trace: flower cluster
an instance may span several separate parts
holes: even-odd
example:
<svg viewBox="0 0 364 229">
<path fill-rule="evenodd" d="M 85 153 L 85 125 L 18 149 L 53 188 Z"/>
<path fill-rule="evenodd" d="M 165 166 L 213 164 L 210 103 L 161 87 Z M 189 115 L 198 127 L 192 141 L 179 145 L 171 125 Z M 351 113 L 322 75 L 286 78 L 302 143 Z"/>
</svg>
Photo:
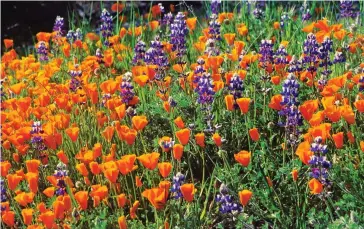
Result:
<svg viewBox="0 0 364 229">
<path fill-rule="evenodd" d="M 44 41 L 40 41 L 38 44 L 37 51 L 39 61 L 43 62 L 48 61 L 49 57 L 48 59 L 48 49 L 46 43 Z"/>
<path fill-rule="evenodd" d="M 315 154 L 310 157 L 309 164 L 311 165 L 312 169 L 310 175 L 314 178 L 318 180 L 323 184 L 326 185 L 330 185 L 331 183 L 328 179 L 328 169 L 332 168 L 331 167 L 331 162 L 327 160 L 326 155 L 328 151 L 327 145 L 324 145 L 323 142 L 322 137 L 316 137 L 311 145 L 311 149 L 310 150 Z"/>
<path fill-rule="evenodd" d="M 211 12 L 212 14 L 216 14 L 217 15 L 219 11 L 219 7 L 221 3 L 221 0 L 212 0 L 211 3 Z"/>
<path fill-rule="evenodd" d="M 297 59 L 294 55 L 289 63 L 289 65 L 287 71 L 290 73 L 298 73 L 302 71 L 303 69 L 302 65 L 302 61 L 301 59 Z"/>
<path fill-rule="evenodd" d="M 71 77 L 71 79 L 69 85 L 70 90 L 74 92 L 81 86 L 81 82 L 79 78 L 82 76 L 82 70 L 81 70 L 79 65 L 77 64 L 75 64 L 73 70 L 69 70 L 69 72 L 68 72 Z"/>
<path fill-rule="evenodd" d="M 68 32 L 66 36 L 68 40 L 70 43 L 74 43 L 77 40 L 82 40 L 83 38 L 82 32 L 80 28 L 77 28 L 76 31 L 70 30 Z"/>
<path fill-rule="evenodd" d="M 355 3 L 358 3 L 352 0 L 341 0 L 340 3 L 340 16 L 344 18 L 355 18 L 360 15 L 360 12 L 358 8 L 357 8 Z"/>
<path fill-rule="evenodd" d="M 286 131 L 286 134 L 288 138 L 287 140 L 290 145 L 295 146 L 298 142 L 298 138 L 300 133 L 298 129 L 298 126 L 302 125 L 303 120 L 300 112 L 298 108 L 298 103 L 299 85 L 294 74 L 290 73 L 287 78 L 283 83 L 282 88 L 282 94 L 281 92 L 282 98 L 281 105 L 283 105 L 283 109 L 278 114 L 285 117 L 285 123 L 279 123 L 279 125 L 285 127 Z"/>
<path fill-rule="evenodd" d="M 209 56 L 214 56 L 219 55 L 220 51 L 218 45 L 218 41 L 220 41 L 221 40 L 220 27 L 221 26 L 218 20 L 218 16 L 216 14 L 212 14 L 210 17 L 209 28 L 209 38 L 206 43 L 205 53 Z"/>
<path fill-rule="evenodd" d="M 333 64 L 331 60 L 330 59 L 330 54 L 333 50 L 333 44 L 332 40 L 328 37 L 325 37 L 325 38 L 318 50 L 318 56 L 320 60 L 320 62 L 319 66 L 323 68 L 323 70 L 321 73 L 321 77 L 319 81 L 318 80 L 319 88 L 321 89 L 326 85 L 328 77 L 332 72 L 329 67 Z"/>
<path fill-rule="evenodd" d="M 109 12 L 105 9 L 104 8 L 100 17 L 102 23 L 100 27 L 100 30 L 104 39 L 104 44 L 107 46 L 111 45 L 110 44 L 108 40 L 108 38 L 112 36 L 113 27 L 112 20 L 113 22 L 112 17 Z"/>
<path fill-rule="evenodd" d="M 311 33 L 307 35 L 307 39 L 304 42 L 303 52 L 305 56 L 303 58 L 303 63 L 308 65 L 307 70 L 312 73 L 315 72 L 316 72 L 317 68 L 316 69 L 316 64 L 318 61 L 318 57 L 319 51 L 318 53 L 319 46 L 318 41 L 317 43 L 316 36 L 312 33 Z"/>
<path fill-rule="evenodd" d="M 178 172 L 174 177 L 173 175 L 173 180 L 171 190 L 172 195 L 175 199 L 179 199 L 183 196 L 182 195 L 180 188 L 182 184 L 183 184 L 185 180 L 185 176 L 182 173 Z"/>
<path fill-rule="evenodd" d="M 6 191 L 4 183 L 4 180 L 1 176 L 0 178 L 0 202 L 2 203 L 7 201 Z M 1 211 L 3 211 L 6 209 L 3 209 L 3 205 L 1 205 Z"/>
<path fill-rule="evenodd" d="M 244 89 L 244 85 L 243 81 L 240 76 L 236 73 L 235 72 L 232 78 L 231 77 L 230 83 L 228 87 L 230 91 L 230 92 L 234 97 L 235 100 L 240 98 L 242 97 L 242 93 Z M 235 108 L 237 108 L 237 104 L 234 104 Z"/>
<path fill-rule="evenodd" d="M 134 54 L 133 59 L 132 61 L 133 65 L 137 65 L 141 64 L 144 60 L 146 50 L 146 46 L 145 42 L 142 41 L 140 37 L 138 37 L 138 40 L 135 46 L 134 50 Z"/>
<path fill-rule="evenodd" d="M 158 35 L 157 35 L 153 41 L 151 41 L 151 45 L 149 49 L 146 51 L 145 56 L 145 60 L 146 64 L 155 65 L 157 65 L 157 70 L 155 76 L 155 80 L 160 80 L 164 78 L 165 76 L 165 71 L 169 64 L 168 58 L 167 57 L 163 49 L 163 46 Z"/>
<path fill-rule="evenodd" d="M 44 140 L 42 136 L 41 135 L 43 132 L 42 127 L 40 121 L 34 121 L 31 128 L 30 134 L 32 135 L 31 142 L 35 151 L 39 154 L 47 149 L 46 145 L 44 144 Z"/>
<path fill-rule="evenodd" d="M 194 81 L 197 85 L 195 92 L 199 94 L 198 95 L 197 103 L 208 106 L 213 102 L 215 91 L 214 93 L 213 86 L 213 82 L 211 78 L 211 74 L 207 73 L 204 69 L 203 66 L 205 62 L 201 57 L 197 62 L 198 64 L 194 72 L 195 76 Z"/>
<path fill-rule="evenodd" d="M 188 32 L 184 13 L 180 12 L 179 11 L 175 18 L 173 24 L 171 24 L 171 38 L 172 50 L 177 52 L 177 58 L 179 58 L 179 62 L 182 63 L 182 58 L 186 53 L 186 36 Z"/>
<path fill-rule="evenodd" d="M 280 45 L 277 51 L 275 52 L 274 57 L 274 63 L 277 64 L 288 64 L 288 60 L 287 58 L 288 54 L 284 45 Z"/>
<path fill-rule="evenodd" d="M 60 44 L 60 40 L 63 34 L 63 31 L 62 31 L 64 23 L 64 19 L 62 17 L 58 16 L 57 16 L 54 24 L 53 31 L 54 33 L 55 31 L 55 35 L 53 39 L 53 40 L 56 44 Z"/>
<path fill-rule="evenodd" d="M 60 162 L 59 162 L 53 175 L 56 179 L 57 183 L 57 188 L 55 192 L 56 195 L 58 196 L 65 195 L 67 191 L 66 192 L 66 187 L 67 187 L 65 179 L 68 175 L 68 172 L 67 167 L 64 163 Z"/>
<path fill-rule="evenodd" d="M 257 19 L 261 19 L 265 16 L 264 15 L 265 2 L 261 1 L 257 2 L 256 1 L 255 8 L 253 11 L 253 16 Z"/>
<path fill-rule="evenodd" d="M 234 214 L 235 213 L 239 213 L 243 211 L 243 207 L 239 204 L 235 202 L 232 196 L 228 194 L 230 192 L 225 184 L 221 184 L 219 191 L 219 195 L 218 193 L 216 197 L 216 203 L 217 201 L 220 205 L 219 209 L 220 213 L 224 214 L 228 214 L 230 213 Z"/>
<path fill-rule="evenodd" d="M 130 72 L 128 72 L 123 75 L 122 82 L 120 86 L 121 90 L 120 94 L 122 102 L 128 105 L 133 98 L 135 94 L 134 91 L 134 87 L 131 82 L 132 73 Z"/>
</svg>

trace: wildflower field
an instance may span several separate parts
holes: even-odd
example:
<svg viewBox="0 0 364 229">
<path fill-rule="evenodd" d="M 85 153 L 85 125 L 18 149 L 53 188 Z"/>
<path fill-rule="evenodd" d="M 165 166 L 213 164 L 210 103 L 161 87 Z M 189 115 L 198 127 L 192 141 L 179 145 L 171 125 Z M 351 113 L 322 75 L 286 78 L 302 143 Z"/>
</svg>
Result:
<svg viewBox="0 0 364 229">
<path fill-rule="evenodd" d="M 147 2 L 143 8 L 136 2 L 118 2 L 103 10 L 96 24 L 86 17 L 80 22 L 73 19 L 73 14 L 56 16 L 54 26 L 35 34 L 33 50 L 16 51 L 11 37 L 3 38 L 1 65 L 1 160 L 0 164 L 1 228 L 35 229 L 40 228 L 121 228 L 187 228 L 364 228 L 364 52 L 363 1 L 284 2 L 211 1 L 196 8 L 183 1 L 178 4 Z"/>
</svg>

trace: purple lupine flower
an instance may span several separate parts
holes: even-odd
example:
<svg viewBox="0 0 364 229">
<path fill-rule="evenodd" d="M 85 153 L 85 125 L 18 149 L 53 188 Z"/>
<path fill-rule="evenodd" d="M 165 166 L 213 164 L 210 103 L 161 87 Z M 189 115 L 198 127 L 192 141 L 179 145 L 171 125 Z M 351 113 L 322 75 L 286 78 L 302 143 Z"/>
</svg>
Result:
<svg viewBox="0 0 364 229">
<path fill-rule="evenodd" d="M 79 28 L 77 28 L 74 34 L 75 36 L 75 40 L 82 40 L 83 38 L 82 30 Z"/>
<path fill-rule="evenodd" d="M 219 52 L 218 41 L 222 40 L 221 39 L 220 28 L 220 24 L 217 19 L 219 19 L 218 18 L 217 14 L 213 14 L 210 16 L 209 29 L 209 35 L 211 37 L 207 40 L 206 44 L 205 53 L 209 56 L 214 56 L 219 55 L 220 51 Z"/>
<path fill-rule="evenodd" d="M 232 196 L 228 194 L 230 192 L 225 184 L 221 184 L 219 191 L 219 195 L 218 193 L 216 197 L 216 202 L 220 204 L 220 205 L 219 209 L 220 213 L 224 214 L 233 213 L 231 214 L 238 213 L 239 213 L 243 211 L 243 207 L 239 204 L 235 202 Z"/>
<path fill-rule="evenodd" d="M 302 116 L 298 108 L 299 102 L 298 103 L 299 85 L 297 79 L 293 73 L 289 73 L 287 79 L 283 82 L 281 96 L 282 94 L 282 98 L 281 105 L 283 105 L 283 109 L 279 111 L 279 115 L 285 117 L 285 122 L 279 122 L 279 126 L 285 127 L 286 132 L 286 136 L 288 136 L 287 143 L 294 147 L 298 142 L 298 138 L 300 133 L 297 126 L 301 126 L 303 121 Z"/>
<path fill-rule="evenodd" d="M 164 78 L 166 74 L 166 68 L 167 68 L 169 64 L 168 59 L 163 49 L 163 46 L 158 35 L 157 35 L 153 41 L 151 41 L 151 45 L 149 49 L 146 51 L 145 56 L 145 62 L 146 64 L 157 65 L 155 77 L 156 80 L 160 80 Z"/>
<path fill-rule="evenodd" d="M 32 125 L 32 127 L 30 133 L 32 135 L 31 140 L 32 148 L 39 154 L 47 149 L 46 145 L 45 145 L 43 137 L 39 134 L 42 134 L 43 132 L 42 127 L 40 121 L 34 121 Z"/>
<path fill-rule="evenodd" d="M 142 41 L 140 37 L 138 37 L 138 40 L 135 46 L 134 50 L 134 54 L 133 59 L 132 61 L 133 65 L 140 65 L 144 60 L 146 50 L 146 46 L 145 42 Z"/>
<path fill-rule="evenodd" d="M 292 56 L 292 58 L 290 62 L 289 63 L 288 70 L 286 70 L 290 73 L 298 73 L 302 71 L 303 70 L 302 65 L 302 60 L 298 59 L 298 61 L 295 56 Z"/>
<path fill-rule="evenodd" d="M 196 77 L 195 76 L 194 83 L 197 83 L 197 88 L 196 86 L 195 92 L 197 92 L 199 96 L 198 97 L 197 102 L 202 105 L 209 105 L 213 102 L 215 91 L 214 93 L 213 87 L 213 83 L 211 78 L 211 74 L 207 73 L 208 72 L 203 72 L 201 76 Z"/>
<path fill-rule="evenodd" d="M 159 23 L 162 27 L 162 25 L 168 26 L 172 24 L 173 22 L 173 15 L 170 11 L 169 13 L 163 15 L 163 19 L 159 19 Z"/>
<path fill-rule="evenodd" d="M 275 52 L 274 57 L 274 63 L 277 64 L 288 64 L 288 60 L 287 58 L 288 54 L 284 45 L 280 45 L 277 51 Z"/>
<path fill-rule="evenodd" d="M 62 28 L 64 24 L 64 19 L 62 17 L 58 16 L 57 15 L 54 25 L 53 30 L 56 34 L 53 40 L 56 44 L 59 44 L 60 40 L 61 36 L 62 38 L 63 33 Z"/>
<path fill-rule="evenodd" d="M 325 38 L 318 50 L 318 56 L 320 60 L 320 62 L 319 66 L 323 68 L 323 71 L 321 71 L 321 77 L 318 81 L 319 88 L 322 89 L 327 83 L 328 76 L 332 73 L 332 72 L 329 67 L 333 64 L 331 60 L 330 59 L 330 52 L 334 51 L 333 50 L 333 44 L 332 40 L 328 37 L 325 37 Z"/>
<path fill-rule="evenodd" d="M 319 45 L 317 42 L 316 37 L 313 33 L 309 33 L 307 36 L 307 38 L 304 42 L 303 51 L 304 52 L 303 63 L 307 65 L 307 70 L 313 75 L 314 71 L 315 73 L 317 69 L 315 65 L 318 63 L 318 57 L 319 51 L 318 53 Z"/>
<path fill-rule="evenodd" d="M 322 144 L 322 137 L 319 136 L 314 139 L 314 143 L 311 144 L 311 148 L 310 150 L 315 154 L 310 157 L 310 159 L 308 162 L 310 165 L 312 169 L 310 175 L 314 178 L 319 180 L 322 184 L 326 185 L 330 185 L 331 183 L 328 179 L 328 169 L 330 169 L 332 165 L 330 161 L 328 161 L 325 155 L 327 154 L 328 150 L 327 145 Z"/>
<path fill-rule="evenodd" d="M 104 57 L 101 50 L 98 48 L 97 49 L 95 55 L 97 58 L 97 62 L 99 63 L 103 63 L 103 59 Z"/>
<path fill-rule="evenodd" d="M 180 190 L 181 185 L 183 184 L 185 180 L 185 176 L 182 173 L 178 172 L 173 178 L 173 180 L 171 190 L 172 196 L 176 199 L 180 199 L 182 196 L 182 194 Z"/>
<path fill-rule="evenodd" d="M 60 36 L 64 35 L 62 33 L 62 28 L 64 24 L 64 18 L 63 18 L 59 16 L 57 16 L 54 24 L 53 30 L 54 32 L 58 32 L 57 34 Z"/>
<path fill-rule="evenodd" d="M 283 28 L 284 28 L 285 22 L 285 21 L 289 20 L 289 17 L 287 13 L 285 12 L 284 12 L 281 17 L 280 22 L 280 27 Z"/>
<path fill-rule="evenodd" d="M 343 52 L 336 51 L 335 53 L 333 62 L 334 64 L 339 63 L 345 63 L 346 61 L 345 54 L 344 56 Z"/>
<path fill-rule="evenodd" d="M 212 0 L 211 3 L 211 12 L 212 14 L 216 14 L 216 16 L 219 12 L 219 8 L 221 1 L 222 0 Z"/>
<path fill-rule="evenodd" d="M 130 72 L 128 72 L 124 74 L 122 78 L 122 82 L 120 86 L 121 88 L 120 97 L 121 95 L 122 102 L 128 105 L 129 103 L 133 98 L 135 94 L 134 92 L 134 88 L 131 82 L 132 73 Z"/>
<path fill-rule="evenodd" d="M 169 105 L 172 107 L 176 107 L 177 106 L 177 102 L 171 97 L 173 96 L 169 96 L 168 101 Z"/>
<path fill-rule="evenodd" d="M 359 85 L 358 83 L 359 91 L 364 91 L 364 75 L 362 75 L 359 80 Z"/>
<path fill-rule="evenodd" d="M 302 19 L 303 21 L 307 21 L 311 19 L 312 16 L 309 9 L 306 9 L 304 13 L 302 15 Z"/>
<path fill-rule="evenodd" d="M 244 86 L 243 81 L 237 73 L 234 73 L 233 77 L 232 77 L 228 86 L 228 88 L 231 94 L 233 95 L 235 100 L 238 99 L 242 97 L 242 93 L 244 89 Z M 236 108 L 239 106 L 236 104 L 234 104 L 234 108 Z"/>
<path fill-rule="evenodd" d="M 67 184 L 66 186 L 65 178 L 68 176 L 68 172 L 67 167 L 64 163 L 60 162 L 59 162 L 53 175 L 56 178 L 57 182 L 57 188 L 55 192 L 56 196 L 65 195 L 67 191 L 66 188 Z"/>
<path fill-rule="evenodd" d="M 110 44 L 108 40 L 108 38 L 112 36 L 113 27 L 112 20 L 113 22 L 112 17 L 109 12 L 105 9 L 104 8 L 100 17 L 102 23 L 100 27 L 100 30 L 104 39 L 104 44 L 107 46 L 111 45 Z"/>
<path fill-rule="evenodd" d="M 69 82 L 69 87 L 72 92 L 76 92 L 79 87 L 81 86 L 81 82 L 79 78 L 82 76 L 82 72 L 81 69 L 78 64 L 74 64 L 75 70 L 69 70 L 69 72 L 68 72 L 71 77 L 70 84 Z"/>
<path fill-rule="evenodd" d="M 48 61 L 49 57 L 48 59 L 48 49 L 45 42 L 44 41 L 40 41 L 38 44 L 37 51 L 39 61 Z"/>
<path fill-rule="evenodd" d="M 260 45 L 259 52 L 261 55 L 259 61 L 263 69 L 268 70 L 267 68 L 268 66 L 273 64 L 274 58 L 273 44 L 272 40 L 262 40 Z M 264 75 L 263 78 L 265 78 Z"/>
<path fill-rule="evenodd" d="M 82 32 L 80 28 L 77 28 L 76 31 L 70 30 L 68 32 L 66 36 L 67 39 L 71 44 L 77 40 L 82 40 L 83 38 Z"/>
<path fill-rule="evenodd" d="M 259 2 L 256 2 L 255 7 L 255 9 L 253 11 L 253 16 L 257 19 L 261 19 L 265 16 L 264 15 L 265 2 L 263 1 Z"/>
<path fill-rule="evenodd" d="M 177 58 L 179 58 L 179 64 L 183 64 L 182 58 L 186 53 L 186 36 L 188 32 L 187 26 L 184 13 L 180 12 L 179 11 L 175 18 L 173 24 L 171 24 L 171 37 L 172 51 L 177 51 Z"/>
<path fill-rule="evenodd" d="M 3 203 L 1 202 L 6 202 L 7 200 L 6 190 L 5 187 L 4 180 L 1 176 L 0 178 L 0 202 Z M 2 207 L 1 206 L 1 211 L 4 211 L 5 210 L 5 206 L 4 208 Z"/>
<path fill-rule="evenodd" d="M 355 18 L 360 15 L 360 12 L 356 4 L 359 1 L 347 0 L 341 0 L 340 3 L 340 17 L 345 18 Z"/>
</svg>

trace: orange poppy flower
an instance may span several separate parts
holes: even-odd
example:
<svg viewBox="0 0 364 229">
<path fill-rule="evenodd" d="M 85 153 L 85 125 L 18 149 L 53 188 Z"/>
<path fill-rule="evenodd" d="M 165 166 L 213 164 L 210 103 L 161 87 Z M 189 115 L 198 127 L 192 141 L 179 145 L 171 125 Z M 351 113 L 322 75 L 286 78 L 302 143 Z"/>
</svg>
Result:
<svg viewBox="0 0 364 229">
<path fill-rule="evenodd" d="M 25 89 L 26 86 L 25 83 L 21 82 L 20 83 L 14 84 L 8 88 L 10 88 L 10 89 L 14 94 L 19 95 L 23 89 Z"/>
<path fill-rule="evenodd" d="M 119 3 L 115 3 L 111 6 L 111 10 L 114 12 L 119 12 L 123 11 L 123 10 L 125 6 L 124 4 Z"/>
<path fill-rule="evenodd" d="M 332 137 L 334 141 L 335 145 L 337 149 L 341 149 L 343 146 L 343 139 L 344 135 L 343 132 L 338 132 L 340 133 L 334 134 L 333 133 Z"/>
<path fill-rule="evenodd" d="M 119 229 L 127 229 L 127 222 L 125 216 L 120 216 L 118 219 L 118 221 Z"/>
<path fill-rule="evenodd" d="M 226 95 L 225 97 L 226 109 L 230 111 L 233 111 L 234 109 L 234 105 L 235 101 L 234 100 L 234 96 L 232 95 Z"/>
<path fill-rule="evenodd" d="M 52 207 L 53 205 L 54 214 L 56 219 L 63 219 L 64 217 L 65 210 L 65 206 L 64 202 L 58 199 L 57 199 L 53 202 Z"/>
<path fill-rule="evenodd" d="M 194 198 L 194 193 L 195 195 L 196 190 L 194 186 L 194 184 L 190 183 L 186 184 L 184 184 L 180 186 L 180 189 L 184 199 L 188 202 L 192 202 Z"/>
<path fill-rule="evenodd" d="M 2 177 L 6 177 L 8 174 L 9 169 L 10 171 L 11 165 L 9 161 L 0 161 L 0 168 L 1 174 L 0 174 Z"/>
<path fill-rule="evenodd" d="M 276 22 L 273 23 L 273 27 L 276 31 L 277 30 L 280 28 L 280 23 L 276 21 Z"/>
<path fill-rule="evenodd" d="M 142 196 L 148 199 L 151 204 L 158 210 L 163 209 L 166 203 L 168 196 L 168 191 L 162 188 L 151 188 L 153 189 L 148 189 L 144 191 L 143 190 Z"/>
<path fill-rule="evenodd" d="M 183 155 L 183 147 L 184 149 L 183 145 L 179 144 L 175 144 L 173 147 L 173 156 L 176 160 L 180 161 Z"/>
<path fill-rule="evenodd" d="M 105 170 L 104 173 L 105 177 L 112 183 L 116 183 L 117 177 L 118 179 L 119 170 L 116 168 L 109 168 Z"/>
<path fill-rule="evenodd" d="M 323 190 L 323 186 L 321 182 L 320 184 L 320 181 L 314 178 L 310 180 L 308 184 L 312 194 L 320 194 Z"/>
<path fill-rule="evenodd" d="M 36 34 L 36 37 L 38 42 L 41 41 L 47 42 L 49 41 L 51 37 L 51 33 L 41 32 L 40 32 Z"/>
<path fill-rule="evenodd" d="M 57 152 L 57 156 L 61 162 L 62 161 L 64 164 L 68 164 L 69 160 L 67 156 L 62 149 L 61 151 Z"/>
<path fill-rule="evenodd" d="M 251 158 L 251 152 L 246 151 L 242 150 L 244 151 L 240 151 L 238 154 L 234 154 L 234 157 L 237 162 L 239 162 L 242 166 L 247 167 L 249 165 Z"/>
<path fill-rule="evenodd" d="M 219 147 L 222 145 L 222 140 L 221 136 L 217 133 L 214 133 L 212 137 L 212 138 L 218 148 Z"/>
<path fill-rule="evenodd" d="M 100 88 L 102 91 L 102 92 L 106 93 L 111 94 L 111 95 L 115 93 L 115 92 L 118 88 L 119 85 L 118 82 L 115 81 L 111 79 L 110 80 L 104 81 L 104 82 L 100 84 Z"/>
<path fill-rule="evenodd" d="M 179 115 L 174 121 L 175 125 L 179 128 L 182 129 L 186 126 L 185 125 L 181 117 Z"/>
<path fill-rule="evenodd" d="M 82 210 L 86 210 L 88 206 L 88 192 L 86 191 L 80 191 L 76 193 L 75 192 L 74 196 L 77 202 L 78 203 Z"/>
<path fill-rule="evenodd" d="M 197 19 L 197 17 L 192 17 L 194 18 L 187 18 L 186 21 L 187 26 L 191 32 L 192 31 L 195 30 Z"/>
<path fill-rule="evenodd" d="M 5 48 L 7 49 L 13 46 L 13 40 L 11 39 L 5 39 L 3 40 L 4 42 Z"/>
<path fill-rule="evenodd" d="M 67 131 L 65 131 L 68 136 L 69 136 L 72 141 L 73 142 L 77 141 L 78 136 L 79 134 L 79 130 L 81 130 L 77 127 L 71 127 L 67 129 L 65 130 Z"/>
<path fill-rule="evenodd" d="M 55 188 L 56 187 L 50 187 L 46 188 L 43 192 L 43 194 L 44 194 L 49 198 L 53 197 L 54 196 Z"/>
<path fill-rule="evenodd" d="M 305 119 L 306 120 L 310 120 L 315 112 L 317 111 L 318 107 L 318 101 L 317 99 L 315 100 L 311 100 L 305 101 L 300 107 L 299 105 L 299 109 L 302 115 Z"/>
<path fill-rule="evenodd" d="M 348 140 L 349 138 L 350 143 L 354 144 L 355 142 L 355 138 L 352 132 L 350 131 L 348 131 L 347 134 Z"/>
<path fill-rule="evenodd" d="M 43 213 L 39 216 L 40 221 L 44 224 L 47 229 L 49 229 L 53 228 L 53 226 L 55 219 L 55 214 L 51 211 L 47 211 Z"/>
<path fill-rule="evenodd" d="M 250 98 L 240 98 L 236 100 L 236 102 L 238 105 L 240 109 L 243 114 L 247 114 L 249 110 L 249 107 L 251 100 Z"/>
<path fill-rule="evenodd" d="M 244 206 L 246 206 L 251 198 L 253 193 L 251 191 L 247 190 L 243 190 L 239 192 L 239 197 L 240 203 Z"/>
<path fill-rule="evenodd" d="M 7 211 L 3 213 L 1 219 L 2 217 L 2 222 L 9 227 L 13 227 L 15 223 L 15 213 L 12 211 Z"/>
<path fill-rule="evenodd" d="M 278 110 L 278 111 L 282 109 L 281 100 L 282 102 L 282 95 L 280 94 L 276 94 L 278 95 L 275 95 L 272 97 L 270 102 L 268 106 L 273 109 Z"/>
<path fill-rule="evenodd" d="M 85 177 L 86 176 L 88 176 L 88 172 L 89 173 L 84 163 L 81 163 L 76 165 L 76 169 L 80 172 L 81 175 Z"/>
<path fill-rule="evenodd" d="M 8 184 L 9 189 L 14 191 L 20 182 L 23 178 L 24 177 L 17 175 L 19 174 L 7 174 L 6 176 Z"/>
<path fill-rule="evenodd" d="M 117 203 L 119 208 L 123 208 L 125 205 L 127 201 L 126 196 L 125 194 L 121 194 L 117 196 Z"/>
<path fill-rule="evenodd" d="M 140 188 L 141 186 L 142 188 L 143 183 L 140 177 L 139 176 L 135 176 L 135 180 L 136 186 Z"/>
<path fill-rule="evenodd" d="M 204 133 L 199 133 L 195 135 L 195 137 L 197 145 L 199 145 L 201 147 L 205 147 L 205 137 Z"/>
<path fill-rule="evenodd" d="M 137 135 L 137 131 L 134 129 L 129 129 L 125 135 L 125 141 L 126 141 L 128 145 L 133 145 L 135 141 Z"/>
<path fill-rule="evenodd" d="M 39 160 L 33 159 L 32 160 L 28 160 L 25 162 L 26 164 L 27 171 L 33 173 L 39 173 L 39 166 L 41 162 Z"/>
<path fill-rule="evenodd" d="M 27 193 L 23 192 L 20 193 L 16 195 L 18 196 L 13 197 L 15 198 L 13 199 L 21 205 L 21 206 L 25 207 L 27 204 L 32 203 L 35 196 L 36 195 L 32 192 Z"/>
<path fill-rule="evenodd" d="M 29 173 L 25 174 L 25 178 L 27 181 L 29 186 L 29 190 L 34 193 L 36 193 L 38 190 L 38 180 L 39 178 L 38 173 L 27 172 Z"/>
<path fill-rule="evenodd" d="M 307 141 L 303 141 L 305 142 L 300 143 L 297 148 L 296 153 L 296 155 L 298 155 L 300 159 L 304 164 L 308 165 L 308 160 L 309 162 L 310 158 L 313 154 L 313 153 L 314 152 L 310 151 L 311 147 L 309 142 Z"/>
<path fill-rule="evenodd" d="M 175 133 L 177 138 L 178 138 L 179 142 L 183 145 L 187 145 L 189 141 L 190 135 L 190 129 L 186 128 L 180 130 Z"/>
<path fill-rule="evenodd" d="M 102 131 L 102 136 L 109 142 L 111 142 L 115 130 L 113 126 L 108 126 L 108 128 L 107 126 L 103 132 Z"/>
<path fill-rule="evenodd" d="M 226 41 L 230 46 L 234 44 L 234 42 L 236 34 L 234 33 L 227 33 L 223 35 L 225 36 L 224 37 Z"/>
<path fill-rule="evenodd" d="M 157 166 L 157 165 L 159 158 L 160 154 L 155 152 L 150 153 L 144 154 L 136 158 L 140 161 L 139 162 L 143 164 L 143 166 L 150 170 L 154 170 Z"/>
<path fill-rule="evenodd" d="M 358 100 L 354 102 L 354 106 L 356 107 L 359 112 L 363 113 L 364 111 L 364 100 L 362 99 L 360 100 Z"/>
<path fill-rule="evenodd" d="M 360 141 L 360 147 L 362 152 L 364 152 L 364 141 Z"/>
<path fill-rule="evenodd" d="M 100 165 L 96 162 L 90 162 L 89 166 L 90 168 L 91 173 L 95 175 L 97 175 L 101 173 Z"/>
<path fill-rule="evenodd" d="M 138 131 L 142 130 L 148 123 L 148 121 L 146 117 L 147 116 L 134 116 L 132 119 L 133 127 Z"/>
<path fill-rule="evenodd" d="M 121 174 L 126 175 L 130 172 L 134 170 L 134 163 L 136 159 L 136 155 L 134 154 L 130 154 L 132 155 L 124 155 L 121 159 L 116 162 L 118 166 L 119 170 Z"/>
<path fill-rule="evenodd" d="M 298 177 L 298 172 L 295 168 L 293 171 L 292 169 L 291 175 L 292 173 L 292 177 L 294 181 L 297 181 Z"/>
<path fill-rule="evenodd" d="M 255 141 L 255 142 L 259 140 L 260 136 L 259 132 L 257 128 L 253 128 L 249 130 L 249 134 L 253 141 Z"/>
<path fill-rule="evenodd" d="M 272 75 L 271 80 L 274 85 L 279 85 L 280 81 L 280 76 L 273 76 Z"/>
<path fill-rule="evenodd" d="M 150 27 L 152 31 L 153 31 L 158 28 L 159 24 L 159 22 L 155 20 L 151 21 L 150 20 L 149 25 Z"/>
<path fill-rule="evenodd" d="M 33 213 L 34 210 L 29 208 L 25 209 L 22 209 L 21 213 L 23 218 L 23 221 L 25 225 L 30 225 L 32 223 Z"/>
<path fill-rule="evenodd" d="M 246 25 L 242 24 L 240 25 L 239 25 L 237 29 L 238 33 L 242 36 L 246 36 L 248 33 L 248 29 Z"/>
<path fill-rule="evenodd" d="M 138 208 L 140 203 L 139 201 L 135 201 L 130 209 L 130 217 L 133 219 L 137 217 L 136 212 Z"/>
<path fill-rule="evenodd" d="M 158 168 L 160 173 L 163 178 L 169 177 L 168 176 L 170 173 L 172 169 L 172 164 L 168 162 L 161 162 L 163 163 L 158 163 Z"/>
</svg>

